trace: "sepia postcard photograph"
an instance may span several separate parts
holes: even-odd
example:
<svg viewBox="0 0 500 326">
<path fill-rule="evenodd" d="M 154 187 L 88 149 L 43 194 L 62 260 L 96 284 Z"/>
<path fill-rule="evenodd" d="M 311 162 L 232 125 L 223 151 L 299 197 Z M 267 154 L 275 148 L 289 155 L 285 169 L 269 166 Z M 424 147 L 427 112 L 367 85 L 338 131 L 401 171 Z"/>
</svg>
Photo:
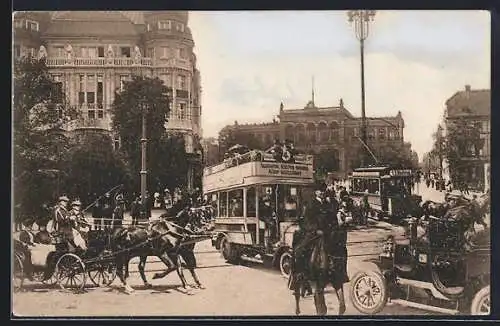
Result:
<svg viewBox="0 0 500 326">
<path fill-rule="evenodd" d="M 11 318 L 40 317 L 218 317 L 375 316 L 446 316 L 491 315 L 490 279 L 491 17 L 488 11 L 471 10 L 219 11 L 155 11 L 18 11 L 12 13 L 12 101 Z"/>
</svg>

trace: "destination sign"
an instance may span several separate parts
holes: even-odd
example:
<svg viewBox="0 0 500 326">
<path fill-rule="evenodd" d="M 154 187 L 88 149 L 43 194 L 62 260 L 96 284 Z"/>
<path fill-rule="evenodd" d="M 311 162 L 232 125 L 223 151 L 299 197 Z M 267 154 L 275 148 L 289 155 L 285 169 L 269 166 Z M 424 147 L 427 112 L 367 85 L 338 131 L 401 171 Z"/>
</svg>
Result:
<svg viewBox="0 0 500 326">
<path fill-rule="evenodd" d="M 256 174 L 260 176 L 272 176 L 293 177 L 308 178 L 312 178 L 313 176 L 312 166 L 295 164 L 279 163 L 273 163 L 263 162 L 259 165 L 257 165 L 257 169 Z"/>
<path fill-rule="evenodd" d="M 390 173 L 391 176 L 411 176 L 412 174 L 412 170 L 410 169 L 403 169 L 399 170 L 391 170 Z"/>
</svg>

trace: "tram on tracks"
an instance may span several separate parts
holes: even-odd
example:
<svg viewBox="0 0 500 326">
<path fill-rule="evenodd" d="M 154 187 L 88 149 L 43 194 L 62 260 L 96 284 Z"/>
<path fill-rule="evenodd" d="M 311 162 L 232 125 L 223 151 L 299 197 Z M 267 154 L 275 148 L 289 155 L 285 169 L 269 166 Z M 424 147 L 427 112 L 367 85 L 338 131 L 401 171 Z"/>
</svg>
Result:
<svg viewBox="0 0 500 326">
<path fill-rule="evenodd" d="M 390 219 L 396 222 L 407 217 L 412 216 L 422 197 L 412 193 L 412 181 L 415 175 L 411 169 L 403 169 L 392 167 L 388 165 L 382 166 L 375 166 L 356 168 L 349 176 L 352 197 L 359 205 L 365 196 L 370 206 L 369 216 L 381 219 Z"/>
<path fill-rule="evenodd" d="M 203 180 L 203 191 L 208 197 L 215 209 L 215 232 L 212 238 L 212 245 L 221 252 L 225 260 L 231 263 L 235 263 L 242 259 L 261 263 L 272 262 L 273 266 L 279 268 L 284 276 L 288 276 L 290 272 L 291 252 L 293 234 L 297 229 L 297 219 L 306 204 L 304 198 L 311 198 L 313 181 L 313 156 L 297 154 L 293 156 L 286 152 L 282 157 L 260 151 L 255 150 L 227 159 L 221 163 L 204 169 Z M 263 221 L 263 212 L 264 200 L 269 207 L 269 201 L 272 208 L 275 225 L 271 227 Z"/>
</svg>

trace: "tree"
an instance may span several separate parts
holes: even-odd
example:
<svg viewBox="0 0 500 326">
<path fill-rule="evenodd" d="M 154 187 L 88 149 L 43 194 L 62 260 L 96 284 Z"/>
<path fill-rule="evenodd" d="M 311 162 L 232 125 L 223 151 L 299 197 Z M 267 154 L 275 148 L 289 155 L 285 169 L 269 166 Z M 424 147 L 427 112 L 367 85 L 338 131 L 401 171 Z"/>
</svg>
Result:
<svg viewBox="0 0 500 326">
<path fill-rule="evenodd" d="M 466 169 L 470 166 L 464 158 L 478 157 L 480 154 L 480 150 L 484 145 L 484 140 L 480 137 L 481 132 L 480 125 L 477 124 L 465 117 L 461 117 L 448 122 L 447 134 L 444 140 L 444 153 L 449 165 L 450 175 L 452 182 L 457 184 L 466 180 Z"/>
<path fill-rule="evenodd" d="M 134 76 L 131 82 L 126 82 L 124 90 L 116 93 L 115 100 L 112 107 L 113 112 L 112 125 L 114 131 L 118 133 L 121 139 L 121 151 L 125 158 L 130 170 L 134 172 L 132 184 L 136 190 L 140 183 L 139 172 L 141 168 L 141 145 L 140 141 L 142 137 L 142 115 L 146 114 L 147 130 L 147 156 L 148 184 L 154 187 L 160 182 L 178 185 L 178 182 L 183 182 L 186 174 L 187 164 L 184 146 L 184 139 L 182 135 L 178 134 L 167 135 L 166 124 L 170 110 L 169 106 L 170 100 L 167 94 L 168 90 L 160 79 L 140 76 Z"/>
<path fill-rule="evenodd" d="M 75 138 L 71 151 L 71 163 L 68 169 L 68 180 L 66 186 L 70 195 L 76 196 L 87 202 L 91 201 L 95 199 L 94 193 L 99 196 L 116 185 L 129 183 L 132 176 L 128 170 L 125 162 L 118 152 L 114 151 L 111 138 L 107 133 L 92 132 L 81 134 Z"/>
<path fill-rule="evenodd" d="M 31 57 L 26 57 L 15 62 L 14 67 L 13 135 L 14 145 L 14 199 L 15 205 L 19 210 L 15 212 L 21 216 L 29 215 L 38 216 L 42 203 L 53 202 L 57 185 L 64 176 L 61 172 L 68 160 L 69 139 L 64 135 L 64 128 L 66 124 L 77 118 L 76 110 L 67 105 L 61 83 L 54 82 L 48 70 L 44 59 L 38 60 Z"/>
<path fill-rule="evenodd" d="M 325 178 L 329 172 L 338 171 L 339 167 L 339 159 L 337 150 L 327 149 L 329 150 L 324 150 L 315 156 L 314 165 L 314 169 L 316 176 L 316 180 L 321 180 Z"/>
<path fill-rule="evenodd" d="M 219 139 L 220 143 L 220 147 L 222 150 L 224 152 L 232 146 L 238 144 L 246 146 L 251 149 L 258 149 L 263 150 L 267 149 L 266 146 L 269 147 L 273 144 L 263 144 L 262 141 L 257 138 L 254 134 L 245 132 L 235 129 L 227 129 Z"/>
</svg>

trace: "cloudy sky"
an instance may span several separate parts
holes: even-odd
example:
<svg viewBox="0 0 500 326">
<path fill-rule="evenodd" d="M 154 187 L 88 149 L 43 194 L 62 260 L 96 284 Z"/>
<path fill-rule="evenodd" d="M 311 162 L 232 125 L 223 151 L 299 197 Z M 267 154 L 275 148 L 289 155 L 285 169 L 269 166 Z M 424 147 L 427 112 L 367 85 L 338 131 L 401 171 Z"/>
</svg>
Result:
<svg viewBox="0 0 500 326">
<path fill-rule="evenodd" d="M 334 106 L 342 97 L 345 107 L 358 117 L 361 111 L 360 87 L 359 45 L 343 11 L 258 11 L 253 12 L 191 12 L 189 23 L 192 29 L 202 82 L 203 129 L 204 137 L 216 136 L 222 127 L 237 120 L 242 123 L 270 121 L 278 113 L 281 100 L 286 109 L 302 108 L 311 97 L 311 75 L 315 81 L 315 102 L 317 106 Z M 490 14 L 484 11 L 378 11 L 371 26 L 365 49 L 366 116 L 392 116 L 401 111 L 406 124 L 405 138 L 421 156 L 431 148 L 432 134 L 443 115 L 446 100 L 468 83 L 473 89 L 490 88 Z"/>
</svg>

